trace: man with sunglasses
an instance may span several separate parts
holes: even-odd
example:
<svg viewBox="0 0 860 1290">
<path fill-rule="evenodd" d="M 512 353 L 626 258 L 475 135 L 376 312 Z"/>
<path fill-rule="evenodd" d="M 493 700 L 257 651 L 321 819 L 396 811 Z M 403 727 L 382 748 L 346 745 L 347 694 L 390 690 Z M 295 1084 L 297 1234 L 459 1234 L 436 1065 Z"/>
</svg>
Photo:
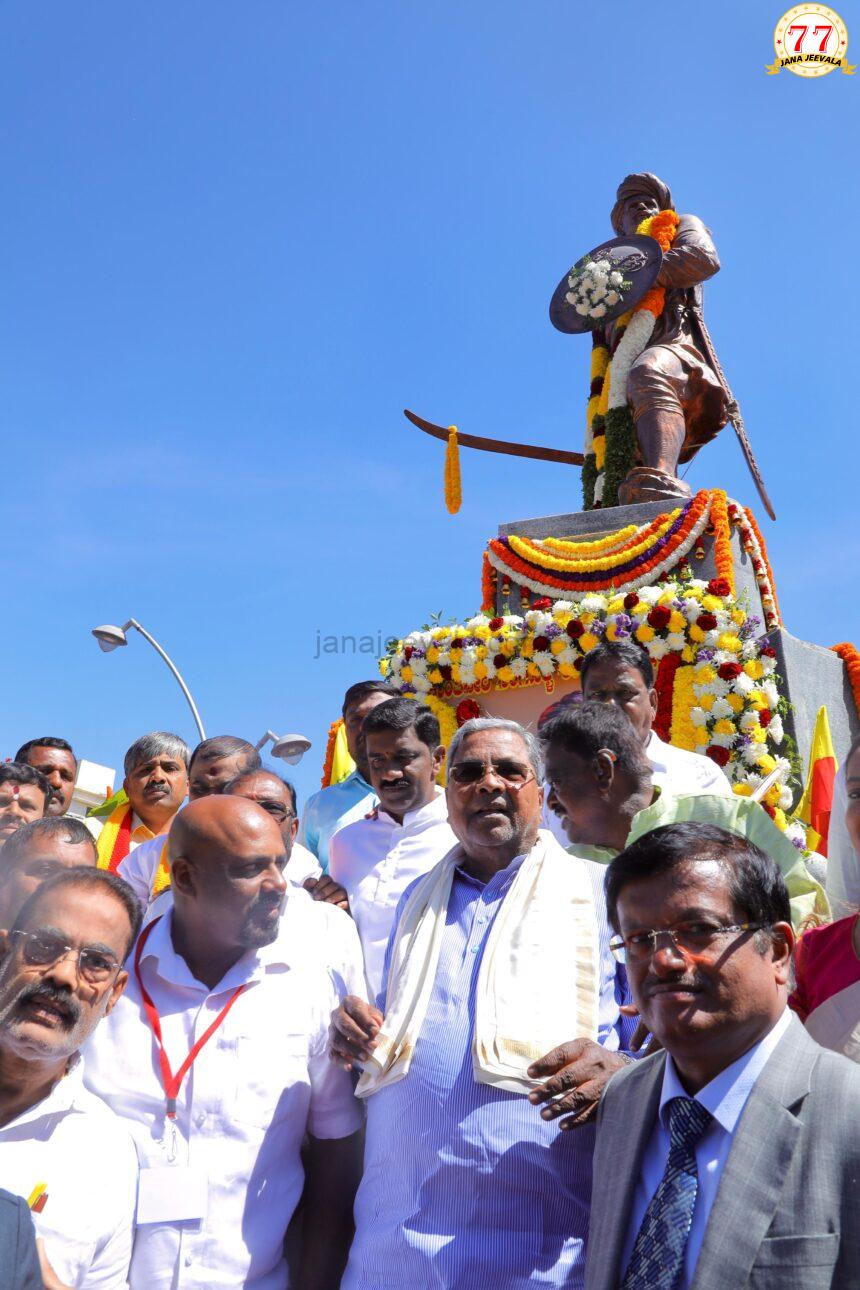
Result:
<svg viewBox="0 0 860 1290">
<path fill-rule="evenodd" d="M 343 1290 L 374 1290 L 389 1285 L 469 1287 L 582 1286 L 590 1191 L 595 1109 L 602 1087 L 627 1059 L 618 1003 L 627 1000 L 625 976 L 610 954 L 600 867 L 567 855 L 548 832 L 540 831 L 543 770 L 537 739 L 511 720 L 479 719 L 464 724 L 451 741 L 448 757 L 447 814 L 458 845 L 403 892 L 386 953 L 381 1010 L 349 997 L 332 1018 L 331 1058 L 347 1068 L 363 1067 L 356 1094 L 367 1099 L 368 1119 L 364 1177 L 356 1199 L 356 1230 Z M 572 1034 L 579 1036 L 583 1088 L 566 1122 L 537 1111 L 527 1096 L 541 1082 L 540 1057 Z"/>
<path fill-rule="evenodd" d="M 675 1290 L 740 1290 L 744 1287 L 844 1287 L 860 1285 L 860 1116 L 860 1071 L 847 1059 L 819 1048 L 786 1008 L 793 936 L 787 888 L 775 862 L 751 842 L 714 826 L 689 822 L 657 828 L 626 848 L 610 864 L 606 879 L 607 907 L 615 933 L 611 948 L 626 967 L 638 1011 L 666 1050 L 620 1073 L 607 1087 L 599 1112 L 586 1290 L 639 1290 L 671 1286 Z"/>
<path fill-rule="evenodd" d="M 83 1086 L 77 1050 L 115 1006 L 128 980 L 123 965 L 140 925 L 139 905 L 122 879 L 93 867 L 66 869 L 48 880 L 25 901 L 10 930 L 0 930 L 0 1186 L 23 1197 L 29 1205 L 39 1238 L 44 1284 L 51 1290 L 67 1285 L 115 1290 L 127 1285 L 138 1175 L 136 1155 L 130 1136 L 110 1109 Z"/>
</svg>

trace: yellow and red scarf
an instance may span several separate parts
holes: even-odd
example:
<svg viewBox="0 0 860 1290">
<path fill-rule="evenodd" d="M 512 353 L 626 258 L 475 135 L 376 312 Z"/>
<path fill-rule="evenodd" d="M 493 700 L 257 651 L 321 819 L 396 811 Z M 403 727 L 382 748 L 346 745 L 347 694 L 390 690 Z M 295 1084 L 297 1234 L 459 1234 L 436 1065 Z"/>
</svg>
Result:
<svg viewBox="0 0 860 1290">
<path fill-rule="evenodd" d="M 133 825 L 133 807 L 127 802 L 118 806 L 107 818 L 97 839 L 98 867 L 116 873 L 120 862 L 128 856 L 131 848 L 131 837 Z"/>
</svg>

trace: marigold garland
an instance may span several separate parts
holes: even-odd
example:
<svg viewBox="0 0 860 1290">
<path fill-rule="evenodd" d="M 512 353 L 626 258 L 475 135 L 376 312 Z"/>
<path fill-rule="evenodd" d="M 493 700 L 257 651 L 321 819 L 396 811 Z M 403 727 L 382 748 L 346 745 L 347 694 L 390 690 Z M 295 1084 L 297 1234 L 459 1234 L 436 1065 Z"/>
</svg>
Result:
<svg viewBox="0 0 860 1290">
<path fill-rule="evenodd" d="M 831 650 L 839 656 L 845 665 L 858 717 L 860 719 L 860 653 L 854 645 L 848 642 L 842 642 L 832 646 Z"/>
<path fill-rule="evenodd" d="M 460 510 L 462 499 L 462 493 L 458 443 L 456 426 L 452 424 L 449 428 L 446 450 L 444 473 L 445 497 L 446 507 L 450 514 L 455 514 Z"/>
<path fill-rule="evenodd" d="M 330 726 L 327 738 L 321 781 L 321 785 L 324 789 L 329 786 L 331 781 L 332 767 L 335 745 L 339 729 L 343 724 L 342 718 L 337 718 Z"/>
<path fill-rule="evenodd" d="M 728 499 L 724 490 L 714 488 L 711 492 L 711 522 L 714 532 L 714 554 L 717 576 L 728 583 L 730 596 L 734 596 L 736 591 L 733 556 L 731 549 L 731 530 L 728 512 Z"/>
<path fill-rule="evenodd" d="M 485 551 L 482 560 L 482 577 L 481 581 L 482 595 L 481 609 L 483 613 L 491 614 L 495 612 L 497 589 L 497 572 L 489 560 Z"/>
<path fill-rule="evenodd" d="M 674 513 L 676 517 L 657 539 L 639 555 L 629 558 L 623 550 L 617 554 L 617 561 L 610 567 L 568 572 L 555 568 L 559 562 L 556 557 L 539 555 L 529 559 L 517 554 L 515 547 L 519 540 L 513 537 L 492 539 L 487 548 L 488 559 L 501 574 L 541 595 L 606 590 L 634 590 L 647 583 L 652 583 L 682 560 L 693 547 L 707 526 L 710 514 L 710 492 L 702 489 L 691 501 Z M 657 519 L 665 522 L 665 515 Z"/>
</svg>

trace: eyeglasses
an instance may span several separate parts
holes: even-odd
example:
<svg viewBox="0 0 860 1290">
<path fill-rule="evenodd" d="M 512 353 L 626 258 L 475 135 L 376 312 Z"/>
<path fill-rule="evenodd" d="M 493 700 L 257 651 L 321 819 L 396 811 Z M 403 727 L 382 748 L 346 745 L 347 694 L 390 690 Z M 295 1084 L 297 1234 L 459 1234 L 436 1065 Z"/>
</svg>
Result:
<svg viewBox="0 0 860 1290">
<path fill-rule="evenodd" d="M 718 925 L 701 921 L 680 923 L 673 927 L 639 932 L 627 937 L 616 935 L 610 939 L 609 948 L 619 963 L 643 963 L 651 959 L 659 947 L 660 942 L 665 938 L 675 951 L 694 956 L 706 955 L 718 941 L 731 934 L 760 930 L 770 925 L 760 922 L 729 925 Z"/>
<path fill-rule="evenodd" d="M 472 786 L 480 782 L 488 773 L 496 776 L 511 788 L 519 789 L 535 777 L 530 767 L 511 759 L 501 758 L 488 764 L 476 759 L 467 759 L 457 762 L 448 772 L 450 779 L 460 786 Z"/>
<path fill-rule="evenodd" d="M 282 823 L 291 818 L 295 818 L 295 812 L 282 806 L 281 804 L 273 801 L 262 801 L 258 800 L 257 804 L 277 821 Z"/>
<path fill-rule="evenodd" d="M 14 930 L 11 935 L 21 939 L 23 960 L 30 966 L 41 967 L 52 966 L 71 954 L 75 956 L 78 973 L 88 984 L 95 985 L 102 984 L 119 971 L 121 964 L 112 954 L 89 947 L 76 948 L 65 944 L 63 938 L 48 931 L 38 931 L 31 933 L 21 930 Z"/>
</svg>

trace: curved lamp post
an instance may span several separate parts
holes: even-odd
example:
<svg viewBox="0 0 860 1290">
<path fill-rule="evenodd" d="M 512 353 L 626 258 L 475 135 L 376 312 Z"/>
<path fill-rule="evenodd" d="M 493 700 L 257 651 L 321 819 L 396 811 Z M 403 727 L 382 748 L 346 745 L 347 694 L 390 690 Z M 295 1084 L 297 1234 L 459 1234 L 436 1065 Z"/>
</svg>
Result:
<svg viewBox="0 0 860 1290">
<path fill-rule="evenodd" d="M 200 742 L 206 738 L 204 728 L 197 708 L 189 690 L 182 676 L 168 655 L 155 639 L 132 617 L 121 627 L 109 624 L 104 624 L 92 629 L 92 634 L 96 639 L 101 650 L 106 653 L 120 646 L 126 646 L 128 642 L 126 634 L 131 627 L 137 630 L 152 646 L 166 663 L 179 685 L 190 707 L 199 735 Z"/>
<path fill-rule="evenodd" d="M 283 760 L 290 764 L 297 764 L 302 758 L 304 754 L 311 746 L 311 741 L 301 734 L 292 733 L 280 737 L 268 729 L 255 746 L 259 752 L 269 741 L 273 745 L 271 751 L 273 756 Z"/>
</svg>

